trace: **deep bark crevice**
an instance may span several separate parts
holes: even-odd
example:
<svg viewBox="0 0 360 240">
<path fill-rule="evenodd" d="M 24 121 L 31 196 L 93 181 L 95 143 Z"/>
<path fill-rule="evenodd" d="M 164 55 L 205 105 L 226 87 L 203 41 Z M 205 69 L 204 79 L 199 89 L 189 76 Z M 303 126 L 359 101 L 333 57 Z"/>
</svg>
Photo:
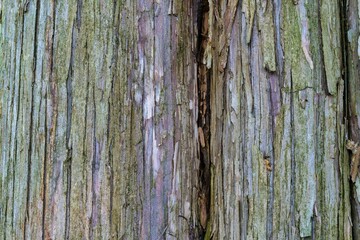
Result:
<svg viewBox="0 0 360 240">
<path fill-rule="evenodd" d="M 344 82 L 344 86 L 343 107 L 344 111 L 343 116 L 342 123 L 345 124 L 345 137 L 344 141 L 349 140 L 359 142 L 360 138 L 357 116 L 353 114 L 352 110 L 351 101 L 351 95 L 356 91 L 350 88 L 350 83 L 351 79 L 349 77 L 351 65 L 351 48 L 349 45 L 351 40 L 347 36 L 351 23 L 349 10 L 351 3 L 346 0 L 339 0 L 340 12 L 340 27 L 342 51 L 342 78 Z M 352 228 L 352 233 L 353 239 L 358 239 L 359 225 L 359 208 L 358 210 L 359 203 L 355 196 L 356 196 L 356 187 L 349 177 L 350 191 L 351 220 Z M 350 162 L 346 163 L 347 164 L 352 164 Z"/>
<path fill-rule="evenodd" d="M 349 49 L 348 48 L 348 44 L 346 36 L 347 30 L 348 29 L 346 15 L 347 17 L 347 9 L 346 5 L 347 0 L 339 0 L 340 4 L 340 28 L 341 36 L 342 54 L 342 77 L 344 81 L 344 104 L 343 108 L 345 112 L 344 113 L 343 124 L 346 120 L 345 124 L 347 124 L 347 120 L 349 115 L 348 102 L 349 101 L 348 94 L 349 89 L 348 84 L 349 79 L 348 78 L 348 68 L 347 53 Z"/>
<path fill-rule="evenodd" d="M 201 228 L 199 232 L 199 237 L 204 237 L 210 216 L 210 198 L 211 180 L 210 165 L 211 161 L 210 156 L 210 108 L 210 72 L 206 65 L 205 56 L 205 52 L 208 45 L 208 36 L 209 24 L 208 20 L 209 16 L 209 2 L 206 0 L 200 0 L 197 7 L 198 11 L 197 21 L 198 27 L 198 38 L 197 42 L 198 46 L 197 51 L 197 60 L 198 64 L 197 69 L 198 98 L 199 100 L 197 125 L 198 124 L 200 152 L 199 159 L 200 159 L 199 172 L 199 184 L 198 203 L 200 218 L 200 222 Z"/>
</svg>

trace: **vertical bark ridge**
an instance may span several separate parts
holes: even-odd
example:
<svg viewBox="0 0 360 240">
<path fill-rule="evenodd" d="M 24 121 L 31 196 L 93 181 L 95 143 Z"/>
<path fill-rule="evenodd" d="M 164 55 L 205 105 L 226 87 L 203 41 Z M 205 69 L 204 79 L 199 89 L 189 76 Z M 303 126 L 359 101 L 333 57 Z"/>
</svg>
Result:
<svg viewBox="0 0 360 240">
<path fill-rule="evenodd" d="M 26 205 L 26 213 L 24 227 L 24 239 L 30 235 L 28 231 L 31 233 L 30 225 L 31 227 L 31 219 L 32 215 L 30 201 L 31 197 L 31 193 L 32 183 L 31 185 L 32 178 L 36 178 L 32 174 L 32 166 L 33 144 L 33 140 L 36 134 L 34 131 L 34 120 L 35 102 L 34 97 L 36 78 L 37 65 L 38 37 L 38 29 L 40 13 L 40 1 L 38 0 L 34 3 L 35 11 L 34 29 L 33 50 L 32 75 L 31 88 L 30 116 L 29 131 L 28 155 L 28 160 L 27 158 L 28 164 L 27 188 Z M 26 13 L 29 10 L 28 7 L 29 2 L 26 2 L 25 9 Z"/>
<path fill-rule="evenodd" d="M 98 207 L 97 200 L 99 199 L 97 199 L 99 184 L 97 181 L 99 180 L 98 172 L 99 164 L 98 157 L 99 159 L 98 152 L 98 148 L 99 148 L 98 144 L 96 140 L 96 114 L 95 93 L 95 88 L 92 88 L 92 92 L 93 108 L 94 106 L 93 113 L 93 123 L 92 130 L 93 128 L 92 145 L 93 152 L 92 154 L 91 175 L 92 182 L 91 183 L 91 215 L 90 222 L 89 237 L 91 240 L 95 239 L 95 235 L 94 230 L 96 230 L 97 221 L 98 216 L 97 205 Z"/>
<path fill-rule="evenodd" d="M 23 46 L 24 32 L 24 10 L 20 3 L 18 12 L 16 24 L 20 31 L 15 33 L 17 46 L 16 50 L 15 65 L 15 82 L 14 92 L 16 92 L 14 95 L 14 103 L 15 107 L 14 111 L 14 115 L 15 126 L 13 126 L 15 131 L 13 143 L 13 151 L 11 155 L 13 155 L 13 185 L 12 189 L 13 193 L 12 212 L 12 221 L 11 233 L 13 237 L 17 238 L 21 238 L 21 229 L 16 229 L 15 225 L 19 225 L 23 227 L 22 223 L 24 218 L 23 214 L 16 214 L 22 207 L 23 201 L 16 201 L 16 197 L 24 197 L 20 188 L 19 183 L 15 180 L 19 178 L 23 180 L 22 171 L 20 167 L 24 167 L 22 163 L 23 162 L 20 155 L 21 141 L 22 141 L 21 134 L 19 130 L 21 126 L 22 102 L 23 89 L 21 69 L 22 69 Z"/>
<path fill-rule="evenodd" d="M 66 216 L 65 223 L 65 239 L 69 239 L 70 212 L 71 200 L 70 202 L 71 192 L 71 175 L 72 153 L 72 147 L 70 141 L 71 126 L 72 108 L 72 86 L 74 54 L 75 34 L 74 29 L 75 21 L 72 28 L 72 32 L 71 51 L 70 62 L 68 72 L 68 76 L 66 81 L 67 95 L 67 104 L 66 108 L 67 114 L 66 112 L 67 117 L 66 124 L 66 158 L 65 162 L 67 187 L 66 188 L 66 209 L 65 218 Z"/>
<path fill-rule="evenodd" d="M 53 185 L 49 182 L 52 171 L 52 161 L 54 152 L 55 136 L 56 125 L 57 111 L 57 105 L 56 101 L 57 97 L 57 87 L 54 81 L 54 43 L 55 31 L 56 9 L 56 1 L 51 1 L 49 5 L 49 15 L 51 15 L 47 18 L 46 37 L 46 53 L 47 67 L 46 71 L 49 84 L 49 101 L 46 109 L 50 111 L 45 114 L 49 115 L 49 120 L 47 128 L 50 124 L 50 127 L 48 131 L 47 130 L 48 136 L 45 137 L 50 140 L 49 141 L 47 152 L 45 167 L 43 167 L 47 170 L 44 174 L 44 180 L 45 184 L 44 189 L 44 202 L 48 202 L 44 206 L 43 212 L 44 220 L 44 231 L 43 235 L 44 239 L 48 239 L 52 237 L 52 222 L 53 208 L 48 206 L 53 205 L 53 201 L 52 197 Z"/>
<path fill-rule="evenodd" d="M 291 143 L 291 155 L 290 153 L 291 159 L 291 165 L 290 170 L 291 168 L 290 177 L 291 175 L 290 190 L 290 220 L 288 235 L 290 238 L 294 238 L 296 233 L 294 233 L 294 229 L 296 229 L 295 220 L 295 197 L 296 179 L 296 175 L 295 148 L 295 134 L 294 121 L 295 123 L 294 116 L 294 101 L 293 86 L 293 82 L 291 77 L 290 78 L 290 87 L 291 91 L 290 96 L 290 121 Z"/>
<path fill-rule="evenodd" d="M 47 96 L 47 87 L 48 83 L 42 78 L 44 70 L 43 61 L 46 50 L 41 46 L 45 45 L 45 39 L 41 38 L 46 30 L 46 26 L 40 25 L 36 28 L 39 32 L 37 40 L 37 52 L 36 56 L 39 61 L 35 62 L 36 76 L 35 80 L 36 92 L 34 96 L 38 96 L 35 100 L 36 106 L 37 118 L 34 124 L 38 128 L 34 144 L 37 144 L 37 140 L 42 143 L 32 158 L 37 160 L 32 163 L 34 173 L 33 181 L 37 183 L 32 186 L 33 192 L 32 202 L 37 203 L 37 207 L 33 207 L 32 210 L 31 226 L 39 226 L 36 228 L 32 228 L 31 235 L 39 239 L 45 239 L 45 221 L 46 211 L 45 213 L 46 205 L 46 191 L 47 185 L 45 180 L 47 175 L 46 174 L 47 170 L 48 142 L 47 109 L 48 103 Z M 40 0 L 37 6 L 39 10 L 37 24 L 42 19 L 47 11 L 46 6 Z"/>
<path fill-rule="evenodd" d="M 153 56 L 152 52 L 153 48 L 153 35 L 150 31 L 152 25 L 153 11 L 152 7 L 153 1 L 141 1 L 138 6 L 139 12 L 139 21 L 138 25 L 139 39 L 140 42 L 139 47 L 140 78 L 142 79 L 143 83 L 142 107 L 144 108 L 143 116 L 142 118 L 144 130 L 143 135 L 144 142 L 143 149 L 142 169 L 141 182 L 144 186 L 141 186 L 143 194 L 141 201 L 142 202 L 141 211 L 142 211 L 140 231 L 140 237 L 143 238 L 147 236 L 151 237 L 150 228 L 150 210 L 151 212 L 150 198 L 151 190 L 150 185 L 154 182 L 150 174 L 152 169 L 151 165 L 152 155 L 151 151 L 153 140 L 153 134 L 151 126 L 154 107 L 153 103 L 154 99 L 153 91 L 152 72 L 150 72 L 150 67 L 153 66 Z"/>
</svg>

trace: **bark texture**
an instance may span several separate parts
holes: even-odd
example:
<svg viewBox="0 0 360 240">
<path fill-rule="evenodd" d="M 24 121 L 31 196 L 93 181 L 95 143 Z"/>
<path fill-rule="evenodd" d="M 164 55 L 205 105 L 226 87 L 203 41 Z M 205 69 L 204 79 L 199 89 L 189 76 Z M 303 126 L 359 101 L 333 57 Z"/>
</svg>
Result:
<svg viewBox="0 0 360 240">
<path fill-rule="evenodd" d="M 0 239 L 281 239 L 332 239 L 347 240 L 360 238 L 360 178 L 350 179 L 350 172 L 355 171 L 352 153 L 346 149 L 346 139 L 360 144 L 360 123 L 359 40 L 360 0 L 329 1 L 285 0 L 59 0 L 0 0 L 0 224 Z"/>
</svg>

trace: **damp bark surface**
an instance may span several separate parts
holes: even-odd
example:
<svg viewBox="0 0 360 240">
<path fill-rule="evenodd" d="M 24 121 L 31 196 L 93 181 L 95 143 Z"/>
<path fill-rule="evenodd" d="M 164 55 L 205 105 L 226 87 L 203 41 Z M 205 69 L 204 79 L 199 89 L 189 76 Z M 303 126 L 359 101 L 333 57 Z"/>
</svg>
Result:
<svg viewBox="0 0 360 240">
<path fill-rule="evenodd" d="M 294 0 L 113 0 L 0 0 L 0 239 L 275 239 L 322 239 L 347 240 L 360 238 L 360 186 L 358 150 L 360 143 L 360 107 L 359 56 L 360 0 L 318 1 Z"/>
</svg>

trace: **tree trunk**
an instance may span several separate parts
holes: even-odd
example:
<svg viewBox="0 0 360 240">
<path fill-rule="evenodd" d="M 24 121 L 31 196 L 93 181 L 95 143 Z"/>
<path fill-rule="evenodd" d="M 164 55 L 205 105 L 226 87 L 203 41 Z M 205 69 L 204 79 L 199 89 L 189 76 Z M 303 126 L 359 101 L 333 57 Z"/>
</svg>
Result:
<svg viewBox="0 0 360 240">
<path fill-rule="evenodd" d="M 262 1 L 248 0 L 112 0 L 0 0 L 0 118 L 1 122 L 0 141 L 0 239 L 292 239 L 360 239 L 360 180 L 357 176 L 357 154 L 346 149 L 346 140 L 360 143 L 359 20 L 360 1 L 356 0 L 327 1 L 285 0 Z"/>
</svg>

